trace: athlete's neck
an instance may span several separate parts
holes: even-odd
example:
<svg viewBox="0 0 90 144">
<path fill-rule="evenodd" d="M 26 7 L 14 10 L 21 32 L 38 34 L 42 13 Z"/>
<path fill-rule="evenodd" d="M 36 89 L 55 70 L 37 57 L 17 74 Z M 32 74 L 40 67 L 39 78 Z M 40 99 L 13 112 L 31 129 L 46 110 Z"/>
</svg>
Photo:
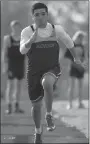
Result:
<svg viewBox="0 0 90 144">
<path fill-rule="evenodd" d="M 41 25 L 39 25 L 39 28 L 46 28 L 47 24 L 48 23 Z M 36 28 L 36 23 L 35 26 Z"/>
<path fill-rule="evenodd" d="M 16 40 L 20 40 L 20 34 L 12 33 L 11 32 L 12 37 Z"/>
<path fill-rule="evenodd" d="M 46 28 L 47 24 L 45 24 L 40 26 L 38 27 L 40 28 Z"/>
</svg>

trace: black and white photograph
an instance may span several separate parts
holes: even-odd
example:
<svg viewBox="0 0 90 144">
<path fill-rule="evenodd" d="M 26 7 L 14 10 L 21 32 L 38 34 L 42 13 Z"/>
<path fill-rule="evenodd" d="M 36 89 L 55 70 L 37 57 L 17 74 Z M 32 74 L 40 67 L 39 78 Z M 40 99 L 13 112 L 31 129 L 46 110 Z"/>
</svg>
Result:
<svg viewBox="0 0 90 144">
<path fill-rule="evenodd" d="M 26 143 L 24 144 L 32 143 L 36 144 L 51 143 L 60 143 L 58 144 L 66 143 L 76 143 L 89 144 L 89 99 L 89 11 L 89 0 L 68 0 L 70 1 L 60 0 L 56 1 L 44 0 L 37 1 L 33 0 L 5 0 L 0 0 L 1 18 L 1 77 L 1 143 Z"/>
</svg>

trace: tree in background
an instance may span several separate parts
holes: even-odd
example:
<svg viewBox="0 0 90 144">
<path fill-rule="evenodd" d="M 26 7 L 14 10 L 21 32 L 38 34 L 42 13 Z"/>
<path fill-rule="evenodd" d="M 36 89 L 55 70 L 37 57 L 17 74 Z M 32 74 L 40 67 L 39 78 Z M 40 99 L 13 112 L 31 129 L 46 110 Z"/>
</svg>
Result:
<svg viewBox="0 0 90 144">
<path fill-rule="evenodd" d="M 49 21 L 53 23 L 61 24 L 64 28 L 71 36 L 72 37 L 75 32 L 80 29 L 86 31 L 87 35 L 86 42 L 88 48 L 88 34 L 89 28 L 88 30 L 89 25 L 88 16 L 88 1 L 47 1 L 49 0 L 45 1 L 41 0 L 41 2 L 43 2 L 48 5 L 49 11 Z M 9 32 L 9 26 L 8 26 L 11 20 L 16 19 L 18 19 L 21 23 L 23 28 L 32 23 L 31 14 L 31 7 L 33 3 L 38 2 L 36 1 L 2 1 L 1 4 L 1 22 L 2 32 L 2 36 Z"/>
<path fill-rule="evenodd" d="M 89 6 L 88 1 L 56 1 L 58 2 L 54 1 L 48 1 L 49 12 L 51 15 L 53 22 L 53 23 L 57 24 L 61 24 L 64 28 L 69 34 L 72 37 L 77 30 L 81 30 L 85 31 L 87 35 L 85 40 L 87 52 L 89 47 L 88 41 L 89 27 L 89 15 L 88 17 Z"/>
<path fill-rule="evenodd" d="M 89 24 L 89 20 L 88 15 L 89 11 L 88 8 L 89 2 L 87 1 L 52 1 L 46 0 L 46 1 L 41 0 L 39 1 L 43 2 L 48 5 L 49 11 L 49 21 L 53 23 L 61 24 L 64 28 L 69 34 L 72 37 L 75 32 L 80 29 L 85 31 L 87 34 L 86 41 L 86 45 L 87 51 L 89 47 L 88 45 L 89 41 L 88 43 L 89 28 L 88 30 Z M 36 1 L 1 1 L 1 41 L 2 43 L 3 36 L 10 32 L 9 25 L 9 24 L 12 20 L 16 19 L 20 21 L 22 25 L 22 28 L 27 27 L 25 26 L 30 25 L 32 24 L 31 13 L 31 7 L 33 3 L 38 2 Z M 5 76 L 3 76 L 2 81 L 2 88 L 5 90 L 4 84 L 3 83 L 5 82 L 4 77 L 6 80 Z M 60 84 L 62 83 L 61 81 Z M 1 47 L 2 49 L 2 46 Z M 85 93 L 86 95 L 86 92 Z"/>
</svg>

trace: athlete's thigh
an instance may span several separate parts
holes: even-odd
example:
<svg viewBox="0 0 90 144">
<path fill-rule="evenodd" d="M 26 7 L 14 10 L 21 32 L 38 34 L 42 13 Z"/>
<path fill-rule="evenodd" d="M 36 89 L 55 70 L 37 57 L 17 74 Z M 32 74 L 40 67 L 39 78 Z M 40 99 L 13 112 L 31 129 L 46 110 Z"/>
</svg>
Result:
<svg viewBox="0 0 90 144">
<path fill-rule="evenodd" d="M 82 89 L 83 87 L 83 78 L 79 78 L 81 79 L 78 79 L 78 83 L 79 89 Z"/>
<path fill-rule="evenodd" d="M 7 72 L 8 81 L 9 80 L 14 80 L 15 76 L 15 75 L 14 71 L 9 69 Z"/>
<path fill-rule="evenodd" d="M 76 81 L 77 80 L 76 77 L 71 76 L 70 79 L 70 85 L 71 89 L 75 89 Z"/>
<path fill-rule="evenodd" d="M 32 73 L 27 73 L 27 81 L 28 91 L 29 97 L 32 102 L 35 102 L 43 98 L 43 88 L 40 82 L 42 75 L 41 73 L 38 73 L 34 75 L 30 74 Z"/>
<path fill-rule="evenodd" d="M 7 89 L 12 90 L 14 90 L 14 79 L 7 79 Z"/>
<path fill-rule="evenodd" d="M 20 80 L 16 78 L 15 77 L 14 83 L 14 87 L 15 91 L 20 91 L 22 86 L 23 80 L 21 78 Z"/>
</svg>

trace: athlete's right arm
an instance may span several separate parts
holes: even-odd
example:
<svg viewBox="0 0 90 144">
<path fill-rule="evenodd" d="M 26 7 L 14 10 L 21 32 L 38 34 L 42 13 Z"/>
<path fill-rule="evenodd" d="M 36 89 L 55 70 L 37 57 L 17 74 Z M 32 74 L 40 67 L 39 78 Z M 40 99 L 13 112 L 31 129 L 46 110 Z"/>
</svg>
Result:
<svg viewBox="0 0 90 144">
<path fill-rule="evenodd" d="M 4 35 L 3 41 L 3 45 L 1 59 L 2 67 L 2 71 L 5 72 L 7 68 L 7 63 L 8 59 L 7 55 L 7 51 L 10 46 L 10 38 L 7 34 L 5 37 Z"/>
<path fill-rule="evenodd" d="M 31 47 L 32 43 L 34 43 L 36 39 L 37 31 L 34 32 L 34 34 L 30 28 L 28 29 L 26 29 L 22 30 L 21 35 L 20 46 L 20 50 L 21 54 L 26 54 L 29 50 Z"/>
<path fill-rule="evenodd" d="M 1 58 L 2 60 L 2 62 L 7 62 L 7 50 L 10 45 L 10 40 L 8 35 L 6 36 L 4 36 L 3 41 L 2 56 Z"/>
</svg>

